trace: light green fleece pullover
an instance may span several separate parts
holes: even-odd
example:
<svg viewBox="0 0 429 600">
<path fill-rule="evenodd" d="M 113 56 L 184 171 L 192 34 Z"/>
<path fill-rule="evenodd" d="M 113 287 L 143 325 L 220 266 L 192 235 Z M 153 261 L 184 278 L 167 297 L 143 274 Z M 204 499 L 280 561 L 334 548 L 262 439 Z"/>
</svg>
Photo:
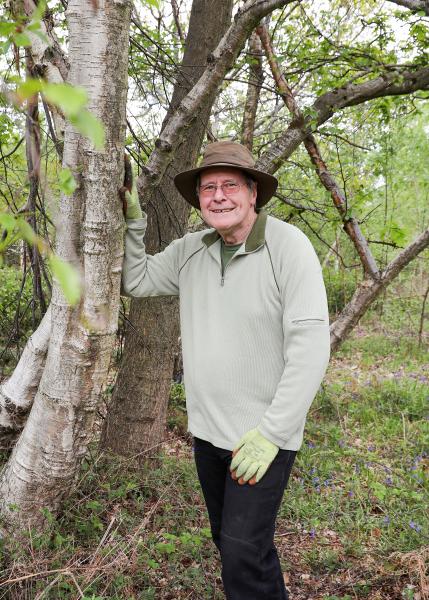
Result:
<svg viewBox="0 0 429 600">
<path fill-rule="evenodd" d="M 124 294 L 133 297 L 179 295 L 184 373 L 189 431 L 194 435 L 219 447 L 232 450 L 243 434 L 256 427 L 264 436 L 282 449 L 298 450 L 302 443 L 306 415 L 323 378 L 329 361 L 330 343 L 327 300 L 319 261 L 310 240 L 296 227 L 260 212 L 248 237 L 228 264 L 222 278 L 220 256 L 220 235 L 214 230 L 191 233 L 173 242 L 162 252 L 153 256 L 146 255 L 143 238 L 146 227 L 146 218 L 127 221 L 122 282 Z"/>
</svg>

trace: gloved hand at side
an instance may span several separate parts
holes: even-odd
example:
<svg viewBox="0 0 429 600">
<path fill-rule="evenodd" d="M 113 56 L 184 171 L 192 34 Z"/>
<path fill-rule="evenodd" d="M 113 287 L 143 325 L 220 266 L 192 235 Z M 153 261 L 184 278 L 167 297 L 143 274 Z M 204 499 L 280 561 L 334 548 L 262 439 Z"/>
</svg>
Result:
<svg viewBox="0 0 429 600">
<path fill-rule="evenodd" d="M 279 451 L 279 447 L 274 444 L 261 435 L 257 429 L 252 429 L 242 437 L 233 451 L 233 458 L 230 467 L 233 479 L 238 479 L 240 484 L 248 482 L 252 485 L 258 482 L 264 476 L 270 465 Z"/>
</svg>

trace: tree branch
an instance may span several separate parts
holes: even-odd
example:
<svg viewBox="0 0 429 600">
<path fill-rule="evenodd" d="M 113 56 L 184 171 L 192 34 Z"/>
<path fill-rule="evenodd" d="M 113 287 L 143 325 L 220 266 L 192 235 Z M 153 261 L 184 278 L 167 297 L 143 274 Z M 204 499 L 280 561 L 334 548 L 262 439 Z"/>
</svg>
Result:
<svg viewBox="0 0 429 600">
<path fill-rule="evenodd" d="M 306 112 L 304 124 L 297 120 L 293 120 L 285 131 L 258 160 L 258 168 L 273 174 L 304 140 L 306 133 L 303 124 L 315 131 L 322 124 L 329 120 L 336 111 L 346 107 L 360 104 L 376 98 L 394 95 L 410 94 L 417 91 L 429 89 L 429 67 L 412 69 L 398 67 L 378 77 L 362 83 L 349 83 L 342 87 L 333 90 L 320 96 Z"/>
<path fill-rule="evenodd" d="M 339 346 L 344 338 L 350 333 L 364 313 L 380 294 L 406 266 L 424 250 L 429 247 L 429 227 L 391 261 L 378 280 L 371 280 L 367 279 L 361 282 L 355 292 L 352 298 L 335 321 L 331 326 L 331 349 L 334 353 Z"/>
<path fill-rule="evenodd" d="M 261 87 L 264 78 L 262 64 L 262 48 L 260 39 L 255 31 L 253 32 L 249 40 L 248 48 L 249 78 L 245 106 L 243 114 L 243 118 L 241 136 L 241 143 L 252 150 L 256 116 Z"/>
<path fill-rule="evenodd" d="M 429 17 L 429 0 L 388 0 L 391 2 L 396 4 L 407 8 L 414 12 L 424 11 Z"/>
<path fill-rule="evenodd" d="M 352 241 L 359 255 L 366 272 L 373 278 L 379 278 L 379 269 L 366 240 L 355 217 L 348 216 L 347 203 L 343 192 L 330 172 L 322 157 L 314 137 L 305 122 L 304 116 L 297 103 L 293 93 L 280 69 L 275 56 L 268 29 L 263 23 L 256 29 L 263 45 L 274 79 L 284 101 L 295 121 L 301 123 L 304 136 L 304 145 L 314 166 L 321 183 L 330 194 L 334 204 L 343 220 L 344 229 Z"/>
</svg>

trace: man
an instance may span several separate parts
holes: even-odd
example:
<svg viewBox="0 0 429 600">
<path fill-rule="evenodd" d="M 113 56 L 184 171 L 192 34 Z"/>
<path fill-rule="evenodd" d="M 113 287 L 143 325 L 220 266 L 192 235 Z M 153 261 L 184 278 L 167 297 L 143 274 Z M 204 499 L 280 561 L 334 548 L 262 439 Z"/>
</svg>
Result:
<svg viewBox="0 0 429 600">
<path fill-rule="evenodd" d="M 186 200 L 201 212 L 202 218 L 212 229 L 186 235 L 155 256 L 146 256 L 143 239 L 146 223 L 135 194 L 128 196 L 127 227 L 123 273 L 123 290 L 131 296 L 179 295 L 185 384 L 189 430 L 194 436 L 195 461 L 210 520 L 213 539 L 220 552 L 225 593 L 228 600 L 284 600 L 288 598 L 274 541 L 275 520 L 296 454 L 302 442 L 306 414 L 323 378 L 329 359 L 329 323 L 326 295 L 319 261 L 309 240 L 298 228 L 271 217 L 260 211 L 276 191 L 277 180 L 270 174 L 257 170 L 251 153 L 241 144 L 225 141 L 208 144 L 199 167 L 175 176 L 175 185 Z"/>
</svg>

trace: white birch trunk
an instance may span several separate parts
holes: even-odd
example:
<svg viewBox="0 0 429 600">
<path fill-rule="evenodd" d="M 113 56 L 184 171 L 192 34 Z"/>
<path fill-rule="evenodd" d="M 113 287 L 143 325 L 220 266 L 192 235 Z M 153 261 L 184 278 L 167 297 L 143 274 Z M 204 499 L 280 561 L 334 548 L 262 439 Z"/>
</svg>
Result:
<svg viewBox="0 0 429 600">
<path fill-rule="evenodd" d="M 99 0 L 97 9 L 87 0 L 69 0 L 67 13 L 70 32 L 70 83 L 86 87 L 90 100 L 89 107 L 103 122 L 106 132 L 106 145 L 104 151 L 95 151 L 90 143 L 68 126 L 65 135 L 64 164 L 73 170 L 79 186 L 72 197 L 62 197 L 59 211 L 62 221 L 57 234 L 57 253 L 80 268 L 84 284 L 84 293 L 79 307 L 72 308 L 67 305 L 58 286 L 54 284 L 51 306 L 52 316 L 51 334 L 45 367 L 29 418 L 0 479 L 0 506 L 5 520 L 36 523 L 42 518 L 41 509 L 56 510 L 63 497 L 68 493 L 91 438 L 95 412 L 106 378 L 117 326 L 121 269 L 123 253 L 123 218 L 118 193 L 123 173 L 123 151 L 127 86 L 128 37 L 131 7 L 129 0 Z"/>
<path fill-rule="evenodd" d="M 51 311 L 49 307 L 37 329 L 28 340 L 18 363 L 9 379 L 0 385 L 0 450 L 9 448 L 24 425 L 42 374 L 50 337 L 51 325 Z"/>
</svg>

